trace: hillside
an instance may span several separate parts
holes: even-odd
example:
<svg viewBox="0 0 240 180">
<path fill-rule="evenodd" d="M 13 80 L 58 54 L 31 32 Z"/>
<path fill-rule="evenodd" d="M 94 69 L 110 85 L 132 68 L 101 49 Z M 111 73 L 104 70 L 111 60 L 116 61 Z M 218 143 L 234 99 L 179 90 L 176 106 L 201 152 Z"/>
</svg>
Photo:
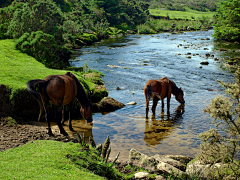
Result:
<svg viewBox="0 0 240 180">
<path fill-rule="evenodd" d="M 138 1 L 144 2 L 150 4 L 149 9 L 162 9 L 169 10 L 182 11 L 186 11 L 186 8 L 189 8 L 193 10 L 201 11 L 205 12 L 210 11 L 216 11 L 219 2 L 223 0 L 135 0 Z"/>
</svg>

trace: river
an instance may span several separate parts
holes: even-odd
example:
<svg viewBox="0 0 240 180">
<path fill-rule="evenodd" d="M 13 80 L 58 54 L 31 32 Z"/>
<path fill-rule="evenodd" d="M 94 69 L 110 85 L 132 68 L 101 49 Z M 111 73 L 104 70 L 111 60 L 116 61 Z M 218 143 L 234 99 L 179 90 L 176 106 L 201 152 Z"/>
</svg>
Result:
<svg viewBox="0 0 240 180">
<path fill-rule="evenodd" d="M 209 114 L 202 112 L 215 96 L 221 95 L 225 94 L 224 90 L 217 80 L 221 80 L 227 82 L 232 80 L 235 77 L 227 71 L 222 69 L 222 59 L 230 56 L 239 55 L 239 50 L 236 50 L 235 54 L 219 50 L 220 46 L 229 46 L 229 44 L 220 44 L 215 42 L 211 36 L 214 31 L 210 30 L 209 31 L 187 32 L 180 34 L 174 34 L 166 33 L 151 35 L 129 35 L 117 38 L 111 38 L 90 46 L 83 47 L 75 52 L 74 57 L 71 61 L 71 66 L 82 67 L 86 62 L 90 69 L 98 70 L 104 73 L 103 80 L 110 96 L 125 104 L 125 107 L 116 111 L 108 113 L 95 113 L 93 116 L 93 125 L 86 124 L 84 120 L 73 120 L 73 128 L 85 134 L 85 138 L 92 135 L 96 143 L 104 143 L 105 139 L 109 135 L 111 142 L 111 157 L 115 157 L 118 152 L 120 152 L 120 159 L 127 160 L 130 148 L 134 148 L 143 153 L 150 156 L 156 154 L 166 154 L 183 155 L 194 157 L 200 152 L 200 147 L 201 141 L 198 137 L 198 134 L 207 130 L 215 127 Z M 149 119 L 145 119 L 145 102 L 143 88 L 146 82 L 150 79 L 159 79 L 165 76 L 174 81 L 178 87 L 183 89 L 186 104 L 183 109 L 179 109 L 179 103 L 172 96 L 170 104 L 170 116 L 167 116 L 166 107 L 164 113 L 161 113 L 161 104 L 159 101 L 156 111 L 156 116 L 152 118 L 150 110 Z M 201 65 L 200 62 L 208 60 L 209 65 Z M 135 101 L 137 105 L 126 105 L 131 101 Z M 207 58 L 206 53 L 215 56 Z M 217 62 L 215 58 L 220 58 Z M 116 90 L 118 86 L 121 90 Z"/>
</svg>

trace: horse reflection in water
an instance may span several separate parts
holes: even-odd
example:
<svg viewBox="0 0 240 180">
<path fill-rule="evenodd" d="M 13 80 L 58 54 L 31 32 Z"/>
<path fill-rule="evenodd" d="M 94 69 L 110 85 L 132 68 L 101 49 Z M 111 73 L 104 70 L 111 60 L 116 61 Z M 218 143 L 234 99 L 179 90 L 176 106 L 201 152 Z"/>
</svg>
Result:
<svg viewBox="0 0 240 180">
<path fill-rule="evenodd" d="M 183 96 L 184 94 L 182 89 L 177 87 L 175 83 L 171 80 L 170 80 L 166 77 L 164 77 L 158 80 L 152 80 L 152 79 L 147 82 L 144 87 L 144 91 L 146 104 L 146 118 L 148 118 L 149 104 L 149 102 L 152 98 L 153 100 L 152 111 L 153 115 L 155 115 L 155 111 L 158 101 L 161 100 L 162 106 L 162 112 L 164 108 L 164 103 L 163 99 L 167 97 L 167 114 L 169 114 L 170 105 L 170 101 L 171 95 L 172 93 L 175 97 L 175 98 L 179 103 L 184 104 L 185 102 Z"/>
<path fill-rule="evenodd" d="M 182 116 L 184 113 L 185 112 L 184 107 L 183 105 L 180 105 L 173 114 L 165 116 L 164 117 L 163 111 L 161 117 L 159 120 L 156 120 L 155 116 L 152 116 L 151 122 L 147 119 L 145 123 L 145 130 L 144 135 L 145 133 L 144 141 L 148 144 L 146 145 L 151 145 L 153 146 L 157 144 L 161 144 L 161 142 L 163 139 L 168 137 L 171 133 L 175 129 L 176 125 L 181 123 Z"/>
</svg>

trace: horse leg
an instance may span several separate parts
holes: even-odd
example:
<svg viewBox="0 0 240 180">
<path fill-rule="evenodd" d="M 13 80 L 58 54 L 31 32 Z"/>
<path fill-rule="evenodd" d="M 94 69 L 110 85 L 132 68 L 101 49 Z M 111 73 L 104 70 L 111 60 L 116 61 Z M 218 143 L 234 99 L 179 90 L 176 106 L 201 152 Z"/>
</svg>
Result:
<svg viewBox="0 0 240 180">
<path fill-rule="evenodd" d="M 71 122 L 72 118 L 72 114 L 74 102 L 74 99 L 70 104 L 69 115 L 69 119 L 68 124 L 69 130 L 75 132 L 72 127 L 72 123 Z"/>
<path fill-rule="evenodd" d="M 69 135 L 67 133 L 62 126 L 61 121 L 61 116 L 62 108 L 59 104 L 58 106 L 56 106 L 55 116 L 60 132 L 60 133 L 66 136 Z"/>
<path fill-rule="evenodd" d="M 65 106 L 63 104 L 62 109 L 62 119 L 61 124 L 64 125 L 65 117 Z"/>
<path fill-rule="evenodd" d="M 48 124 L 48 133 L 50 136 L 54 136 L 53 135 L 50 125 L 50 115 L 48 105 L 46 103 L 42 103 L 44 104 L 45 116 L 46 120 Z"/>
<path fill-rule="evenodd" d="M 167 97 L 167 114 L 170 114 L 170 103 L 171 93 L 170 96 Z"/>
<path fill-rule="evenodd" d="M 163 113 L 164 111 L 164 99 L 161 99 L 161 109 Z"/>
<path fill-rule="evenodd" d="M 155 115 L 156 105 L 157 107 L 158 99 L 156 98 L 153 99 L 152 111 L 153 115 Z"/>
<path fill-rule="evenodd" d="M 148 118 L 149 106 L 149 102 L 150 101 L 146 100 L 146 118 Z"/>
</svg>

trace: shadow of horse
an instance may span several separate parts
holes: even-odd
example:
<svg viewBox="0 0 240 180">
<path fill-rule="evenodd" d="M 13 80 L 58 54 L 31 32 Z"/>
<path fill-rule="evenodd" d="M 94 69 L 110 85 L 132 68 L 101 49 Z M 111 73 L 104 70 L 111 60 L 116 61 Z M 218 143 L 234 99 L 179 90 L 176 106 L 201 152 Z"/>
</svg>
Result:
<svg viewBox="0 0 240 180">
<path fill-rule="evenodd" d="M 172 115 L 170 115 L 164 116 L 164 113 L 162 112 L 160 120 L 156 120 L 155 116 L 153 115 L 151 119 L 151 121 L 148 119 L 146 119 L 145 124 L 145 130 L 144 134 L 145 134 L 144 140 L 148 145 L 152 145 L 161 144 L 161 142 L 164 138 L 168 138 L 168 137 L 174 130 L 176 126 L 176 124 L 180 124 L 181 122 L 182 117 L 185 111 L 184 106 L 185 105 L 179 105 L 178 107 Z"/>
<path fill-rule="evenodd" d="M 48 134 L 53 136 L 50 124 L 49 102 L 56 106 L 55 117 L 61 134 L 68 135 L 62 126 L 65 123 L 63 118 L 61 122 L 61 117 L 62 110 L 64 105 L 70 104 L 69 118 L 68 125 L 70 131 L 74 131 L 72 127 L 71 120 L 71 116 L 75 99 L 76 97 L 81 107 L 80 111 L 83 117 L 88 122 L 92 122 L 92 105 L 88 99 L 86 94 L 81 84 L 77 78 L 70 72 L 65 73 L 67 74 L 61 75 L 51 75 L 44 78 L 43 80 L 39 79 L 32 80 L 27 83 L 27 88 L 30 93 L 38 102 L 40 107 L 40 111 L 38 120 L 38 122 L 41 116 L 43 108 L 44 106 L 46 120 L 48 123 Z"/>
</svg>

